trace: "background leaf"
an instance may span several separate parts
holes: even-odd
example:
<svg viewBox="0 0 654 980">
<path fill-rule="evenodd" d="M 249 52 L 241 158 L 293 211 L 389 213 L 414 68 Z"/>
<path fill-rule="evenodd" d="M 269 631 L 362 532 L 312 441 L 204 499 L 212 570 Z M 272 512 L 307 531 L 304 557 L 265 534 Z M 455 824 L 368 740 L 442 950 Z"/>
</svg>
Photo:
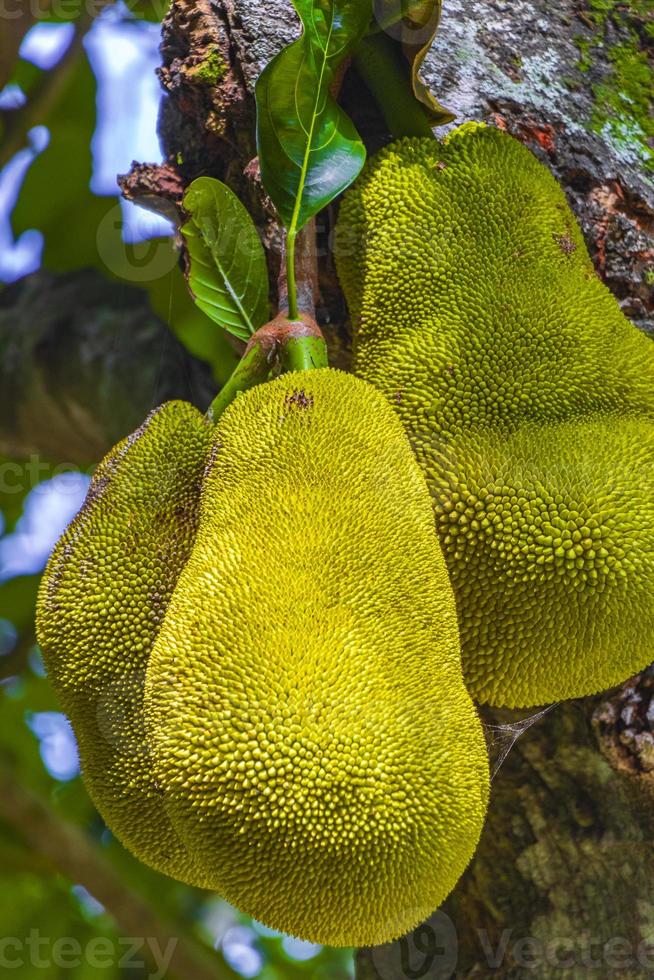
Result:
<svg viewBox="0 0 654 980">
<path fill-rule="evenodd" d="M 353 124 L 329 92 L 335 70 L 360 40 L 370 23 L 372 12 L 371 0 L 292 0 L 303 24 L 303 35 L 274 58 L 260 76 L 256 87 L 257 109 L 257 140 L 263 183 L 289 233 L 295 233 L 355 179 L 365 162 L 365 149 Z"/>
<path fill-rule="evenodd" d="M 267 264 L 263 247 L 256 228 L 247 210 L 227 186 L 214 178 L 200 177 L 191 183 L 184 197 L 184 207 L 191 218 L 182 228 L 190 259 L 188 282 L 198 307 L 224 329 L 243 340 L 247 340 L 269 317 Z"/>
<path fill-rule="evenodd" d="M 25 630 L 33 625 L 37 594 L 41 576 L 37 574 L 19 576 L 2 583 L 0 587 L 0 619 L 11 621 L 18 630 Z"/>
<path fill-rule="evenodd" d="M 443 125 L 454 120 L 454 114 L 440 104 L 418 75 L 424 59 L 432 44 L 438 29 L 442 6 L 442 0 L 374 0 L 374 16 L 379 26 L 401 45 L 402 50 L 409 64 L 410 81 L 416 98 L 426 107 L 434 125 Z"/>
</svg>

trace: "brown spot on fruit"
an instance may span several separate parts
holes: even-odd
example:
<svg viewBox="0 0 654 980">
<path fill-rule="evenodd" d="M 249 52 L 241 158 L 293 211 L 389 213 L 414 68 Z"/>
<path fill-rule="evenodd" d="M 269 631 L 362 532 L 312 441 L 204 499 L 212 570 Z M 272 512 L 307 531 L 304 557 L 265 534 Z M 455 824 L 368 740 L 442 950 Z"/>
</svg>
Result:
<svg viewBox="0 0 654 980">
<path fill-rule="evenodd" d="M 307 394 L 302 390 L 295 390 L 292 395 L 287 395 L 285 399 L 285 404 L 291 406 L 295 406 L 300 409 L 305 410 L 312 407 L 314 402 L 313 396 Z"/>
<path fill-rule="evenodd" d="M 562 235 L 553 235 L 554 240 L 565 255 L 572 255 L 577 249 L 577 245 L 568 234 L 564 234 Z"/>
</svg>

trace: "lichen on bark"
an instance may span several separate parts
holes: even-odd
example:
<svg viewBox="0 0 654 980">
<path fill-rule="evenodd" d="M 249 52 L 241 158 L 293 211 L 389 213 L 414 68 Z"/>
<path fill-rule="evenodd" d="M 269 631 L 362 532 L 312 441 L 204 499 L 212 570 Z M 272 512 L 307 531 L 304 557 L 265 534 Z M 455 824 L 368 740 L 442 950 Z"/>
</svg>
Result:
<svg viewBox="0 0 654 980">
<path fill-rule="evenodd" d="M 654 332 L 654 292 L 650 275 L 654 265 L 654 171 L 649 168 L 654 152 L 654 71 L 654 6 L 647 0 L 514 0 L 487 0 L 481 17 L 478 5 L 468 0 L 445 0 L 441 29 L 425 62 L 424 76 L 437 95 L 463 119 L 476 119 L 500 125 L 527 144 L 553 171 L 562 184 L 581 225 L 596 266 L 629 315 L 643 329 Z M 618 71 L 628 63 L 628 79 Z"/>
</svg>

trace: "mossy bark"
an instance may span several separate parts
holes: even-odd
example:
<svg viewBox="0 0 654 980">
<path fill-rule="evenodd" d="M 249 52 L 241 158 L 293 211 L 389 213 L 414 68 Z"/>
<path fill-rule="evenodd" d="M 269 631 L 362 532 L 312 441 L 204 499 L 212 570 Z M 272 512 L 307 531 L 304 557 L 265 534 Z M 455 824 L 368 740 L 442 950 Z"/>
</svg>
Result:
<svg viewBox="0 0 654 980">
<path fill-rule="evenodd" d="M 473 862 L 435 920 L 399 944 L 357 953 L 357 980 L 385 980 L 390 977 L 457 978 L 489 977 L 578 980 L 588 977 L 650 977 L 654 969 L 654 773 L 641 753 L 649 732 L 652 674 L 651 669 L 606 699 L 589 699 L 558 705 L 516 739 L 494 779 L 487 824 Z M 496 758 L 514 739 L 512 727 L 491 729 Z M 486 721 L 494 726 L 506 725 L 507 717 L 493 717 L 486 711 Z"/>
</svg>

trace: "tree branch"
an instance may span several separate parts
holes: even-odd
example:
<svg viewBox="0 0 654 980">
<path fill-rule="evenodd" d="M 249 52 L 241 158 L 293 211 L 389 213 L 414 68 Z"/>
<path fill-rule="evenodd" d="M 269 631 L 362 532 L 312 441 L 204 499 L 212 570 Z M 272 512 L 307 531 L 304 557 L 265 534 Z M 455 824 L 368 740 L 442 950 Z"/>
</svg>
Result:
<svg viewBox="0 0 654 980">
<path fill-rule="evenodd" d="M 97 461 L 117 442 L 139 425 L 154 406 L 173 398 L 189 400 L 204 412 L 217 391 L 208 366 L 192 357 L 150 309 L 146 293 L 134 287 L 107 280 L 91 269 L 59 276 L 39 271 L 0 293 L 0 389 L 4 393 L 0 405 L 0 453 L 24 459 L 35 453 L 52 462 L 86 466 Z"/>
<path fill-rule="evenodd" d="M 75 825 L 63 819 L 46 803 L 23 786 L 17 779 L 6 759 L 0 759 L 0 817 L 12 826 L 29 847 L 46 858 L 49 863 L 73 883 L 80 883 L 107 909 L 127 936 L 151 938 L 157 941 L 160 949 L 166 949 L 171 939 L 177 940 L 170 963 L 171 974 L 181 980 L 237 980 L 238 975 L 225 964 L 218 953 L 212 955 L 182 930 L 179 923 L 167 921 L 155 914 L 151 906 L 125 885 L 92 841 Z M 144 955 L 150 954 L 147 943 L 142 950 Z"/>
</svg>

